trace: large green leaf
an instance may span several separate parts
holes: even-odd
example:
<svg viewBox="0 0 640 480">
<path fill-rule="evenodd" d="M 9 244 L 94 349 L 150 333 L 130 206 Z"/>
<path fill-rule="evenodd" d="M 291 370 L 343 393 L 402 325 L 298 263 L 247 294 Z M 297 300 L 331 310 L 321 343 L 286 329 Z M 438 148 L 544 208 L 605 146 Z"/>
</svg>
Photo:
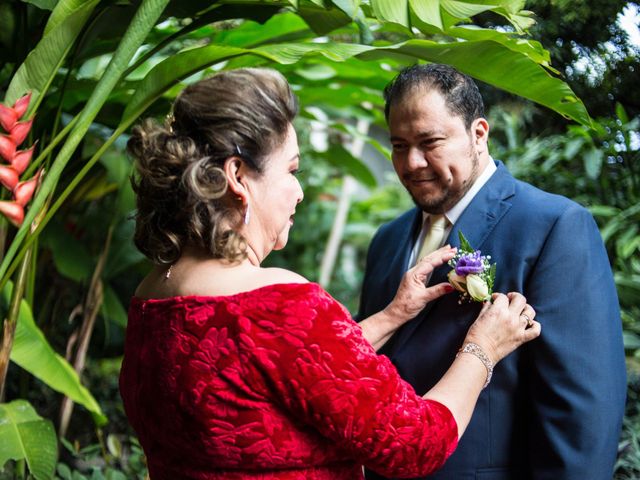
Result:
<svg viewBox="0 0 640 480">
<path fill-rule="evenodd" d="M 304 6 L 298 9 L 298 13 L 317 35 L 324 35 L 335 30 L 351 23 L 352 18 L 342 10 L 337 8 L 333 8 L 329 10 L 314 6 Z"/>
<path fill-rule="evenodd" d="M 422 59 L 433 62 L 450 64 L 465 73 L 477 79 L 545 106 L 568 118 L 588 126 L 593 123 L 582 102 L 573 92 L 567 84 L 552 76 L 540 65 L 527 56 L 519 54 L 499 43 L 491 41 L 477 41 L 446 43 L 438 43 L 426 40 L 411 40 L 398 45 L 381 47 L 360 56 L 364 58 L 382 58 L 389 52 L 396 52 L 410 57 Z"/>
<path fill-rule="evenodd" d="M 408 0 L 370 0 L 376 17 L 381 20 L 399 24 L 408 27 L 409 25 L 409 7 Z"/>
<path fill-rule="evenodd" d="M 321 58 L 309 59 L 298 64 L 294 64 L 291 68 L 280 68 L 289 80 L 297 81 L 296 74 L 313 81 L 313 75 L 306 75 L 306 71 L 313 70 L 332 72 L 331 76 L 326 74 L 326 81 L 316 81 L 303 83 L 297 92 L 301 98 L 307 88 L 323 88 L 330 91 L 326 94 L 330 96 L 341 87 L 356 86 L 376 95 L 379 100 L 375 103 L 383 104 L 381 92 L 396 74 L 397 70 L 405 65 L 388 58 L 377 61 L 365 61 L 353 56 L 341 62 L 328 63 Z"/>
<path fill-rule="evenodd" d="M 485 29 L 473 26 L 457 26 L 446 29 L 446 33 L 456 38 L 468 40 L 489 41 L 493 41 L 499 43 L 513 51 L 524 54 L 553 72 L 558 74 L 557 70 L 551 68 L 550 63 L 550 54 L 538 41 L 517 37 L 490 29 Z"/>
<path fill-rule="evenodd" d="M 419 19 L 427 24 L 434 26 L 442 31 L 444 27 L 442 20 L 440 9 L 440 0 L 432 0 L 428 1 L 416 0 L 410 0 L 410 4 L 414 12 Z"/>
<path fill-rule="evenodd" d="M 355 18 L 358 12 L 358 8 L 361 0 L 332 0 L 333 4 L 347 14 L 350 18 Z"/>
<path fill-rule="evenodd" d="M 34 322 L 31 310 L 27 302 L 22 300 L 20 306 L 19 315 L 10 359 L 53 389 L 67 396 L 75 402 L 82 405 L 90 411 L 97 423 L 105 423 L 106 419 L 96 401 L 89 391 L 82 385 L 76 372 L 66 360 L 56 353 L 46 339 L 43 333 Z M 5 313 L 9 304 L 13 284 L 8 283 L 3 290 L 2 297 Z"/>
<path fill-rule="evenodd" d="M 524 4 L 519 0 L 487 1 L 481 0 L 371 0 L 374 14 L 378 19 L 387 22 L 391 22 L 408 28 L 418 26 L 413 21 L 416 17 L 425 24 L 442 30 L 466 20 L 470 17 L 488 11 L 492 11 L 504 17 L 520 32 L 524 30 L 533 23 L 527 12 L 522 10 Z M 423 33 L 434 33 L 429 30 Z M 410 16 L 412 10 L 415 17 Z"/>
<path fill-rule="evenodd" d="M 317 154 L 326 159 L 331 164 L 339 168 L 345 173 L 349 174 L 368 187 L 373 188 L 377 185 L 375 178 L 368 167 L 359 159 L 353 156 L 349 151 L 339 144 L 334 144 L 325 152 Z"/>
<path fill-rule="evenodd" d="M 330 43 L 291 43 L 275 45 L 265 45 L 252 49 L 251 53 L 257 54 L 265 57 L 275 62 L 283 64 L 294 64 L 306 56 L 323 57 L 331 61 L 341 62 L 365 52 L 369 51 L 374 48 L 366 45 L 338 43 L 328 42 Z"/>
<path fill-rule="evenodd" d="M 32 105 L 29 111 L 33 111 L 33 105 L 38 105 L 41 95 L 46 91 L 71 47 L 99 0 L 61 0 L 52 13 L 52 17 L 56 16 L 53 22 L 49 21 L 52 26 L 48 27 L 42 39 L 30 53 L 14 75 L 6 93 L 5 104 L 11 104 L 26 92 L 32 92 Z"/>
<path fill-rule="evenodd" d="M 382 108 L 383 104 L 381 95 L 377 92 L 368 90 L 357 85 L 339 84 L 334 88 L 318 87 L 308 86 L 301 88 L 299 97 L 301 104 L 307 107 L 316 106 L 328 113 L 332 112 L 332 116 L 343 117 L 353 120 L 354 110 L 362 110 L 360 105 L 365 102 Z M 339 111 L 344 112 L 342 115 L 338 114 Z"/>
<path fill-rule="evenodd" d="M 51 422 L 39 416 L 27 400 L 15 400 L 9 403 L 0 404 L 0 468 L 9 460 L 26 460 L 30 472 L 36 480 L 48 480 L 53 479 L 57 457 L 57 441 L 55 432 Z"/>
<path fill-rule="evenodd" d="M 126 328 L 127 322 L 127 312 L 114 291 L 108 284 L 105 284 L 104 289 L 104 295 L 103 302 L 101 306 L 101 313 L 104 318 L 113 322 L 117 325 L 123 328 Z"/>
<path fill-rule="evenodd" d="M 300 16 L 292 12 L 275 15 L 262 25 L 252 21 L 245 21 L 236 28 L 229 30 L 224 30 L 213 39 L 213 43 L 229 46 L 240 47 L 247 47 L 256 46 L 265 43 L 277 43 L 294 40 L 298 37 L 304 35 L 309 36 L 310 32 L 308 25 L 304 22 Z"/>
<path fill-rule="evenodd" d="M 45 27 L 44 34 L 45 36 L 65 21 L 65 19 L 74 14 L 78 11 L 83 10 L 91 3 L 95 3 L 91 0 L 59 0 L 53 9 Z"/>
<path fill-rule="evenodd" d="M 42 247 L 50 250 L 52 255 L 56 270 L 65 277 L 80 283 L 90 278 L 95 266 L 95 261 L 87 250 L 85 244 L 80 240 L 74 237 L 72 233 L 68 231 L 58 222 L 52 222 L 43 233 L 40 238 Z"/>
<path fill-rule="evenodd" d="M 515 28 L 519 33 L 523 33 L 535 24 L 532 12 L 525 10 L 524 11 L 526 0 L 473 0 L 472 3 L 481 4 L 488 4 L 492 5 L 492 11 L 497 14 L 502 16 L 508 20 Z"/>
<path fill-rule="evenodd" d="M 471 17 L 495 8 L 493 5 L 482 4 L 452 0 L 440 0 L 442 7 L 451 15 L 458 18 L 466 18 Z"/>
</svg>

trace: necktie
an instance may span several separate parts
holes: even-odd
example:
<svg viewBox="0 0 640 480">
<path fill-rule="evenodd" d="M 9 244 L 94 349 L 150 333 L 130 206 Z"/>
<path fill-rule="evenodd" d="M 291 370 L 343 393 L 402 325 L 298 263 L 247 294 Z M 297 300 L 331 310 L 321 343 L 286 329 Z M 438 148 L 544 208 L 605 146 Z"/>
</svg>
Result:
<svg viewBox="0 0 640 480">
<path fill-rule="evenodd" d="M 448 221 L 444 215 L 430 215 L 430 228 L 425 238 L 417 259 L 418 261 L 425 256 L 439 248 L 442 244 L 444 237 Z"/>
</svg>

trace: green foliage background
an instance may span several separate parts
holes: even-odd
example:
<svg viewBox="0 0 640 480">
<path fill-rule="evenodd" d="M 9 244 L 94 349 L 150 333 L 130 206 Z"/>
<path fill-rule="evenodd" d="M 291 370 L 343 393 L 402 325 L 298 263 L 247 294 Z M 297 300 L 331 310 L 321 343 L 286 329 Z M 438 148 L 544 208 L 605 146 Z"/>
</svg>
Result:
<svg viewBox="0 0 640 480">
<path fill-rule="evenodd" d="M 290 268 L 317 282 L 340 203 L 350 205 L 327 289 L 355 313 L 368 242 L 378 226 L 412 206 L 389 167 L 381 91 L 399 68 L 417 61 L 438 61 L 454 65 L 479 80 L 489 108 L 492 156 L 505 162 L 515 175 L 546 190 L 566 195 L 589 207 L 598 221 L 611 259 L 623 313 L 630 382 L 628 413 L 621 442 L 617 478 L 636 478 L 640 471 L 637 361 L 640 356 L 640 179 L 637 88 L 631 88 L 638 70 L 638 47 L 631 47 L 615 22 L 616 15 L 633 2 L 608 0 L 595 8 L 588 2 L 531 1 L 526 4 L 538 17 L 524 10 L 525 1 L 503 0 L 498 2 L 393 0 L 190 1 L 132 0 L 9 0 L 0 2 L 0 94 L 9 105 L 28 88 L 36 93 L 30 112 L 37 114 L 31 141 L 39 140 L 37 164 L 44 164 L 49 172 L 20 231 L 1 225 L 0 287 L 4 285 L 3 316 L 10 301 L 10 280 L 28 249 L 32 252 L 19 321 L 22 337 L 16 337 L 0 416 L 10 414 L 14 399 L 27 399 L 35 409 L 37 429 L 60 429 L 61 392 L 85 406 L 74 410 L 57 455 L 35 477 L 65 479 L 144 478 L 146 471 L 142 453 L 125 420 L 116 388 L 129 298 L 150 266 L 132 244 L 134 197 L 128 180 L 133 167 L 124 150 L 129 128 L 142 115 L 162 119 L 183 86 L 225 67 L 268 66 L 282 71 L 299 94 L 302 111 L 295 124 L 301 140 L 304 196 L 287 249 L 271 254 L 266 263 Z M 25 478 L 31 467 L 28 452 L 4 454 L 0 447 L 0 464 L 9 458 L 0 478 Z M 367 126 L 365 154 L 354 153 L 352 146 L 362 124 Z M 83 337 L 88 343 L 87 359 L 73 369 Z M 326 147 L 317 146 L 309 133 L 319 128 L 326 133 Z M 45 215 L 35 233 L 27 227 L 39 211 Z M 598 71 L 582 68 L 584 58 L 597 59 Z M 55 383 L 46 368 L 69 373 Z M 352 181 L 358 188 L 344 189 Z"/>
</svg>

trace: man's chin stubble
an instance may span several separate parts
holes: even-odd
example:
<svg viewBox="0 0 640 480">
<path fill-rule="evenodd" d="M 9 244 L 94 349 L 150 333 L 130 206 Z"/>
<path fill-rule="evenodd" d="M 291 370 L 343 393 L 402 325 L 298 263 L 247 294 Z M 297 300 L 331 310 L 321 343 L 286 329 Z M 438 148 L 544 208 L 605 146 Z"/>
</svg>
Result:
<svg viewBox="0 0 640 480">
<path fill-rule="evenodd" d="M 465 184 L 463 189 L 457 191 L 445 190 L 439 198 L 428 201 L 424 199 L 419 199 L 409 192 L 415 205 L 427 214 L 443 214 L 455 206 L 464 196 L 470 188 L 471 184 Z"/>
<path fill-rule="evenodd" d="M 440 214 L 446 211 L 445 207 L 446 207 L 450 200 L 450 192 L 448 191 L 444 192 L 444 195 L 440 195 L 436 200 L 436 198 L 428 199 L 423 198 L 419 198 L 413 194 L 409 190 L 409 193 L 415 205 L 423 211 L 429 214 Z"/>
</svg>

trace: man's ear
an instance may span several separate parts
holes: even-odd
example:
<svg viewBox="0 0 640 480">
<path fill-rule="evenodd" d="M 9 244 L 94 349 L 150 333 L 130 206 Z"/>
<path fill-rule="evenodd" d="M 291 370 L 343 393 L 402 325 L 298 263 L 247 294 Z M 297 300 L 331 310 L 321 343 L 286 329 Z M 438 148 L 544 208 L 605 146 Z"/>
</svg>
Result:
<svg viewBox="0 0 640 480">
<path fill-rule="evenodd" d="M 471 126 L 471 133 L 473 137 L 477 150 L 479 154 L 484 153 L 487 151 L 488 138 L 490 129 L 488 121 L 484 118 L 481 117 L 474 120 Z"/>
<path fill-rule="evenodd" d="M 236 156 L 233 156 L 226 159 L 223 168 L 228 183 L 228 187 L 231 192 L 242 199 L 243 203 L 248 193 L 246 186 L 246 177 L 248 169 L 246 165 L 242 159 Z"/>
</svg>

